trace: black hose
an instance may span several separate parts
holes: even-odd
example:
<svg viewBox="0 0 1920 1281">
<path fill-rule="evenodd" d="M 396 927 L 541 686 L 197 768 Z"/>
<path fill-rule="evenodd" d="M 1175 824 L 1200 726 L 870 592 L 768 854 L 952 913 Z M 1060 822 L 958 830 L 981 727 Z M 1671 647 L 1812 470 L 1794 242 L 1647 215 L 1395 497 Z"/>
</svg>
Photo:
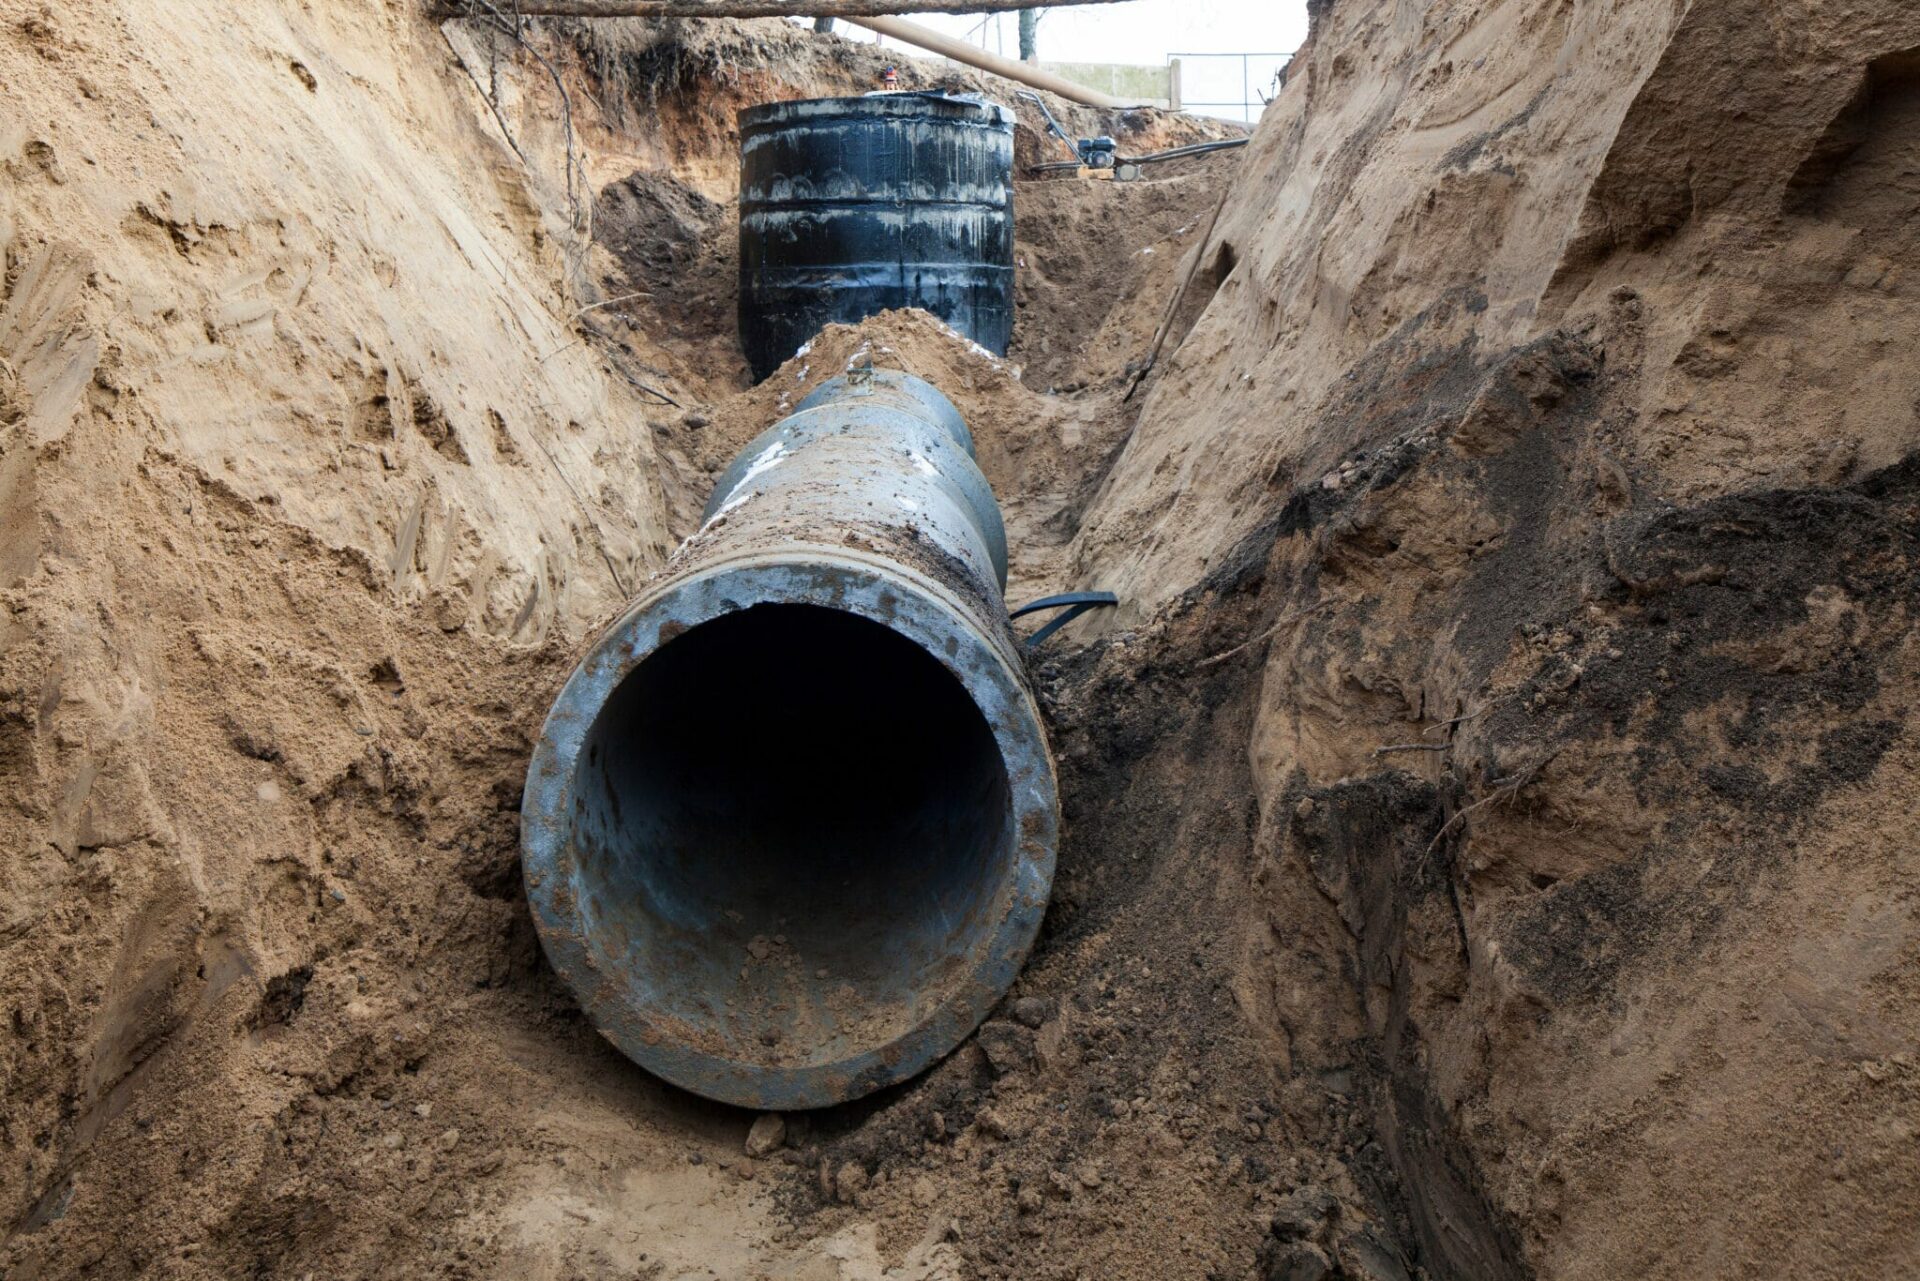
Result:
<svg viewBox="0 0 1920 1281">
<path fill-rule="evenodd" d="M 1251 138 L 1240 138 L 1199 143 L 1138 157 L 1115 156 L 1115 166 L 1137 166 L 1244 147 L 1250 143 Z M 1045 162 L 1029 166 L 1027 172 L 1034 173 L 1075 170 L 1083 166 L 1081 161 Z"/>
<path fill-rule="evenodd" d="M 1138 165 L 1243 147 L 1250 143 L 1251 137 L 1245 138 L 1220 140 L 1190 145 L 1137 157 L 1116 157 L 1116 163 Z"/>
</svg>

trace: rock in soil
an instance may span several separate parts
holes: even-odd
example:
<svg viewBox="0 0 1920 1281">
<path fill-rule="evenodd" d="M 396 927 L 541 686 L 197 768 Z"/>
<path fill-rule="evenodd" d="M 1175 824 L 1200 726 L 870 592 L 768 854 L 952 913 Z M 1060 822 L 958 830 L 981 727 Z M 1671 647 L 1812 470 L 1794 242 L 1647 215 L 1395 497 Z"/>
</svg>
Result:
<svg viewBox="0 0 1920 1281">
<path fill-rule="evenodd" d="M 765 1158 L 781 1148 L 787 1134 L 787 1123 L 785 1117 L 777 1113 L 766 1113 L 757 1117 L 752 1124 L 745 1141 L 744 1149 L 747 1156 L 754 1158 Z"/>
</svg>

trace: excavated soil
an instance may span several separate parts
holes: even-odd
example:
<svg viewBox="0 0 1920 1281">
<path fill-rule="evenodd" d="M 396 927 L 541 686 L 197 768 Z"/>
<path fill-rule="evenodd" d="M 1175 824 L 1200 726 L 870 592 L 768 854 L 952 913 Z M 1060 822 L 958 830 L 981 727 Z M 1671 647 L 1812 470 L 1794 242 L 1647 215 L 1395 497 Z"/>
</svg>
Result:
<svg viewBox="0 0 1920 1281">
<path fill-rule="evenodd" d="M 779 22 L 429 21 L 419 5 L 0 4 L 0 1121 L 0 1277 L 393 1277 L 1495 1281 L 1508 1278 L 1890 1277 L 1920 1269 L 1920 865 L 1915 862 L 1920 320 L 1920 18 L 1892 0 L 1715 4 L 1313 0 L 1313 38 L 1249 146 L 1122 185 L 1033 176 L 1017 188 L 1017 336 L 1006 358 L 987 357 L 917 311 L 832 328 L 756 388 L 733 339 L 735 111 L 758 100 L 865 91 L 891 56 Z M 533 736 L 583 645 L 693 528 L 717 470 L 815 385 L 864 361 L 930 378 L 964 410 L 1009 523 L 1012 601 L 1089 587 L 1121 595 L 1032 654 L 1067 819 L 1053 901 L 1030 964 L 980 1033 L 917 1081 L 779 1127 L 665 1087 L 606 1045 L 544 963 L 520 887 L 518 800 Z M 1230 132 L 1168 113 L 1099 114 L 1055 103 L 1067 125 L 1142 152 Z M 906 60 L 905 82 L 1013 97 L 1007 84 Z M 1021 106 L 1020 164 L 1055 154 Z"/>
</svg>

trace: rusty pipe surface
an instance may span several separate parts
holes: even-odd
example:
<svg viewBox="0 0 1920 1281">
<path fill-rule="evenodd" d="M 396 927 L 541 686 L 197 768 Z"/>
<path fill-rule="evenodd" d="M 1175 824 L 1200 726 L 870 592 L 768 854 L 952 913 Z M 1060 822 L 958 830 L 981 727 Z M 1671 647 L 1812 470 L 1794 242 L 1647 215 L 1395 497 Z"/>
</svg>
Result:
<svg viewBox="0 0 1920 1281">
<path fill-rule="evenodd" d="M 1002 602 L 1007 553 L 1001 518 L 958 410 L 932 386 L 910 375 L 860 370 L 827 383 L 743 451 L 718 481 L 701 527 L 580 661 L 553 706 L 533 753 L 522 809 L 523 864 L 534 919 L 549 959 L 602 1033 L 639 1065 L 692 1092 L 737 1105 L 786 1111 L 841 1103 L 914 1075 L 961 1043 L 1012 984 L 1036 935 L 1050 890 L 1059 826 L 1054 766 Z"/>
<path fill-rule="evenodd" d="M 845 15 L 843 20 L 999 76 L 1032 86 L 1085 105 L 1110 110 L 1138 105 L 1108 96 L 1032 65 L 991 54 L 964 41 L 952 38 L 923 26 L 894 17 Z"/>
</svg>

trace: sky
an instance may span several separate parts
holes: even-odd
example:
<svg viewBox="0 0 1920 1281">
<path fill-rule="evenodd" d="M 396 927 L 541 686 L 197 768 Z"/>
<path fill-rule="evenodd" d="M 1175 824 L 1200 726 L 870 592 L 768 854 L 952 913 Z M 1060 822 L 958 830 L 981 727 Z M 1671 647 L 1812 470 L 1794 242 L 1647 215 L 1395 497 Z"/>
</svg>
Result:
<svg viewBox="0 0 1920 1281">
<path fill-rule="evenodd" d="M 1305 0 L 1128 0 L 1124 3 L 1061 7 L 1043 11 L 1038 34 L 1038 53 L 1043 60 L 1164 64 L 1171 53 L 1285 53 L 1297 48 L 1306 38 Z M 995 15 L 916 14 L 907 20 L 971 41 L 1011 57 L 1017 56 L 1017 14 Z M 1242 97 L 1240 67 L 1208 59 L 1183 65 L 1189 97 Z M 1250 74 L 1252 81 L 1269 81 L 1273 60 L 1267 59 Z M 840 33 L 851 38 L 870 38 L 869 33 L 842 25 Z"/>
</svg>

